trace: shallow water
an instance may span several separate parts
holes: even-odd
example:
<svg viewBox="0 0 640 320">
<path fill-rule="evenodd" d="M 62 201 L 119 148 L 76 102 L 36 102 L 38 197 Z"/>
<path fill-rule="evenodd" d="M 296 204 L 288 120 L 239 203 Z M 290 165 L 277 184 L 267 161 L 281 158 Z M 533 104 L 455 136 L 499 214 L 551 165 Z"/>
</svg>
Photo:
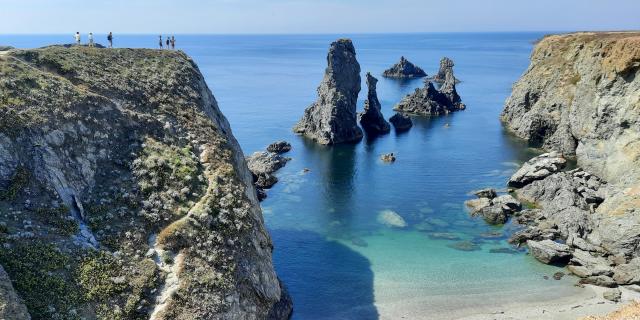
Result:
<svg viewBox="0 0 640 320">
<path fill-rule="evenodd" d="M 449 116 L 434 118 L 414 118 L 414 127 L 405 134 L 391 134 L 352 145 L 329 147 L 319 146 L 292 133 L 291 128 L 315 98 L 315 90 L 322 77 L 328 44 L 342 35 L 288 36 L 177 36 L 177 44 L 196 60 L 246 154 L 262 149 L 275 140 L 284 139 L 292 143 L 291 162 L 277 174 L 280 180 L 263 203 L 265 220 L 275 243 L 274 259 L 277 271 L 289 288 L 295 303 L 294 319 L 451 318 L 513 303 L 544 301 L 576 293 L 571 277 L 561 281 L 544 280 L 543 276 L 553 274 L 558 269 L 540 264 L 524 253 L 490 253 L 491 249 L 508 248 L 504 235 L 513 227 L 490 227 L 480 220 L 470 218 L 463 205 L 471 190 L 489 186 L 503 188 L 506 180 L 519 164 L 535 154 L 521 142 L 505 133 L 499 121 L 499 115 L 512 84 L 526 68 L 533 41 L 543 35 L 535 33 L 459 34 L 352 35 L 362 69 L 379 75 L 403 55 L 432 74 L 437 70 L 439 59 L 446 55 L 454 60 L 459 92 L 468 109 Z M 395 103 L 421 84 L 421 80 L 399 81 L 379 77 L 378 92 L 385 116 L 390 117 Z M 0 44 L 30 47 L 71 40 L 71 36 L 0 36 Z M 154 46 L 155 36 L 116 36 L 116 46 Z M 395 227 L 379 215 L 385 210 L 391 210 L 403 218 L 407 227 Z M 392 164 L 381 163 L 379 155 L 394 151 L 398 160 Z M 362 109 L 363 90 L 358 108 Z"/>
</svg>

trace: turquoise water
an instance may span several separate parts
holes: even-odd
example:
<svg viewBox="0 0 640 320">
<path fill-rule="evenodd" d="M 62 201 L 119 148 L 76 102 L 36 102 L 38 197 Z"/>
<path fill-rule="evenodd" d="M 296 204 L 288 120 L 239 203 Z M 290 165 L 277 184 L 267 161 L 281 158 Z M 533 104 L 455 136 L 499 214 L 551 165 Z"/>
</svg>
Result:
<svg viewBox="0 0 640 320">
<path fill-rule="evenodd" d="M 318 146 L 292 133 L 291 128 L 315 98 L 315 90 L 323 75 L 329 42 L 345 35 L 285 36 L 177 36 L 177 45 L 195 58 L 246 154 L 262 149 L 275 140 L 284 139 L 292 143 L 291 162 L 277 174 L 280 180 L 263 203 L 264 217 L 275 243 L 274 258 L 277 271 L 289 288 L 295 303 L 294 319 L 446 319 L 520 302 L 540 302 L 575 293 L 570 277 L 560 281 L 542 279 L 558 270 L 540 264 L 524 253 L 491 253 L 490 249 L 507 248 L 506 237 L 512 226 L 490 227 L 480 220 L 470 218 L 463 205 L 471 190 L 487 186 L 502 187 L 517 165 L 535 154 L 523 144 L 505 133 L 498 118 L 513 83 L 527 67 L 532 43 L 543 35 L 537 33 L 352 35 L 362 69 L 379 75 L 403 55 L 431 74 L 436 73 L 440 57 L 447 56 L 456 62 L 455 73 L 462 81 L 457 88 L 468 110 L 439 118 L 414 118 L 414 127 L 405 134 L 391 134 L 352 145 L 329 147 Z M 421 80 L 399 81 L 379 77 L 378 92 L 385 116 L 390 118 L 393 105 L 421 84 Z M 21 47 L 33 47 L 56 42 L 70 42 L 71 36 L 0 36 L 0 43 Z M 116 46 L 155 46 L 155 36 L 116 36 Z M 380 216 L 389 209 L 402 217 L 408 225 L 403 228 L 388 225 Z M 395 152 L 398 160 L 392 164 L 383 164 L 378 157 L 386 152 Z M 459 240 L 436 239 L 433 233 L 448 233 Z M 476 251 L 462 251 L 452 247 L 460 242 Z M 363 90 L 358 108 L 362 109 Z"/>
</svg>

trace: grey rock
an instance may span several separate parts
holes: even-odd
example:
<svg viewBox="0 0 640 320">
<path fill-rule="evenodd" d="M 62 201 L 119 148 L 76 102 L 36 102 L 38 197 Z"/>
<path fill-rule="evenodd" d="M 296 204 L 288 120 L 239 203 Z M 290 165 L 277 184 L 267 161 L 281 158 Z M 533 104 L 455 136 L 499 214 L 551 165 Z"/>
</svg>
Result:
<svg viewBox="0 0 640 320">
<path fill-rule="evenodd" d="M 268 189 L 270 188 L 278 182 L 278 178 L 273 175 L 268 173 L 261 173 L 256 176 L 254 183 L 254 185 L 258 188 L 264 189 Z"/>
<path fill-rule="evenodd" d="M 445 81 L 440 90 L 436 89 L 431 81 L 425 81 L 424 88 L 418 88 L 412 93 L 403 98 L 394 108 L 394 110 L 404 113 L 422 115 L 444 115 L 456 111 L 465 109 L 466 107 L 461 101 L 455 87 L 455 82 L 449 78 L 449 81 Z"/>
<path fill-rule="evenodd" d="M 427 76 L 426 72 L 422 69 L 410 62 L 402 55 L 399 62 L 390 68 L 384 71 L 383 74 L 384 77 L 393 78 L 418 78 Z"/>
<path fill-rule="evenodd" d="M 610 277 L 605 275 L 600 275 L 596 276 L 590 276 L 585 278 L 581 278 L 578 283 L 585 284 L 589 284 L 602 287 L 607 287 L 612 288 L 617 286 L 617 285 L 614 280 Z"/>
<path fill-rule="evenodd" d="M 409 130 L 413 125 L 413 124 L 410 118 L 398 112 L 396 112 L 389 120 L 389 121 L 394 127 L 397 132 L 401 132 Z"/>
<path fill-rule="evenodd" d="M 461 241 L 456 243 L 448 244 L 447 246 L 454 249 L 461 251 L 477 251 L 481 250 L 481 249 L 480 245 L 470 241 Z"/>
<path fill-rule="evenodd" d="M 357 124 L 356 106 L 358 95 L 361 89 L 360 66 L 356 58 L 355 49 L 350 39 L 340 39 L 331 44 L 327 58 L 328 65 L 323 79 L 317 90 L 318 94 L 318 100 L 305 110 L 304 116 L 293 128 L 294 132 L 301 134 L 321 144 L 335 144 L 359 141 L 363 135 L 362 131 Z"/>
<path fill-rule="evenodd" d="M 376 85 L 378 80 L 369 73 L 366 73 L 366 80 L 368 88 L 368 96 L 364 104 L 364 111 L 358 114 L 358 117 L 360 124 L 367 134 L 376 135 L 385 134 L 390 132 L 390 125 L 384 118 L 381 112 L 381 105 L 377 96 Z"/>
<path fill-rule="evenodd" d="M 628 264 L 624 264 L 616 266 L 613 271 L 613 279 L 619 284 L 640 284 L 640 257 L 631 260 Z"/>
<path fill-rule="evenodd" d="M 479 198 L 477 199 L 473 199 L 465 201 L 465 205 L 469 208 L 472 214 L 474 214 L 492 205 L 491 200 L 492 199 L 486 198 Z"/>
<path fill-rule="evenodd" d="M 0 51 L 8 51 L 14 49 L 14 47 L 10 46 L 8 46 L 0 45 Z"/>
<path fill-rule="evenodd" d="M 521 187 L 530 183 L 535 180 L 540 180 L 564 168 L 566 164 L 566 160 L 559 152 L 549 152 L 533 158 L 526 162 L 519 170 L 515 172 L 509 180 L 508 185 L 512 187 Z"/>
<path fill-rule="evenodd" d="M 605 258 L 600 256 L 596 256 L 589 252 L 578 249 L 574 249 L 572 253 L 571 263 L 579 265 L 584 266 L 590 269 L 610 269 L 610 262 Z"/>
<path fill-rule="evenodd" d="M 571 256 L 570 249 L 567 245 L 562 244 L 555 242 L 551 240 L 547 240 L 537 241 L 530 240 L 526 242 L 530 250 L 530 253 L 538 260 L 546 264 L 557 263 L 568 261 Z"/>
<path fill-rule="evenodd" d="M 479 198 L 487 198 L 492 199 L 498 196 L 495 189 L 491 188 L 486 188 L 484 189 L 478 190 L 473 192 L 473 194 L 477 196 Z"/>
<path fill-rule="evenodd" d="M 435 76 L 431 78 L 432 81 L 440 83 L 445 82 L 448 73 L 449 74 L 453 75 L 453 73 L 454 61 L 447 57 L 444 57 L 440 59 L 439 70 Z M 457 84 L 460 81 L 456 79 L 455 80 Z"/>
<path fill-rule="evenodd" d="M 267 151 L 270 152 L 280 154 L 284 153 L 289 152 L 292 148 L 291 144 L 285 141 L 277 141 L 267 146 Z"/>
<path fill-rule="evenodd" d="M 561 280 L 564 276 L 565 274 L 562 272 L 557 272 L 553 274 L 553 278 L 556 280 Z"/>
<path fill-rule="evenodd" d="M 521 210 L 521 203 L 510 195 L 503 195 L 492 199 L 486 198 L 479 198 L 466 201 L 465 204 L 470 210 L 472 216 L 481 216 L 488 224 L 502 224 L 506 223 L 509 217 L 514 213 Z"/>
<path fill-rule="evenodd" d="M 516 199 L 512 196 L 507 194 L 508 195 L 503 195 L 492 199 L 492 205 L 497 206 L 498 206 L 503 209 L 506 213 L 513 213 L 521 210 L 522 206 L 521 202 Z"/>
<path fill-rule="evenodd" d="M 14 288 L 8 275 L 2 266 L 0 266 L 0 319 L 4 319 L 27 320 L 31 318 L 23 300 L 18 295 Z"/>
<path fill-rule="evenodd" d="M 614 302 L 618 302 L 621 300 L 622 292 L 617 288 L 612 288 L 614 289 L 610 289 L 603 292 L 603 298 Z"/>
<path fill-rule="evenodd" d="M 289 159 L 278 154 L 270 152 L 263 152 L 254 152 L 251 156 L 247 157 L 247 163 L 250 171 L 257 176 L 264 173 L 272 173 L 280 169 L 285 166 Z"/>
</svg>

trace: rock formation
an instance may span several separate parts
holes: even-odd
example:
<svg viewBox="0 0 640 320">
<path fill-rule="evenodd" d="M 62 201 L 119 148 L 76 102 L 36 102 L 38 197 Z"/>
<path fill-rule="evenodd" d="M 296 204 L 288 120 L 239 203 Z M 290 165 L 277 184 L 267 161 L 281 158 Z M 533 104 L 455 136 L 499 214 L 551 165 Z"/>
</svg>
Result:
<svg viewBox="0 0 640 320">
<path fill-rule="evenodd" d="M 389 121 L 394 127 L 397 132 L 401 132 L 409 130 L 413 125 L 413 124 L 410 118 L 398 112 L 396 112 L 389 120 Z"/>
<path fill-rule="evenodd" d="M 172 319 L 286 319 L 291 312 L 290 301 L 273 268 L 271 254 L 273 246 L 265 227 L 250 173 L 241 150 L 205 81 L 194 62 L 182 52 L 139 49 L 112 49 L 48 47 L 34 50 L 12 50 L 0 55 L 0 209 L 0 262 L 13 282 L 16 291 L 34 319 Z"/>
<path fill-rule="evenodd" d="M 522 209 L 522 204 L 511 195 L 505 195 L 497 196 L 495 189 L 484 189 L 476 192 L 475 193 L 478 198 L 476 199 L 466 201 L 465 205 L 470 209 L 472 216 L 481 216 L 488 224 L 503 224 L 507 222 L 509 217 Z"/>
<path fill-rule="evenodd" d="M 5 270 L 0 265 L 0 319 L 27 320 L 31 318 L 24 303 L 15 291 L 11 282 L 11 280 Z"/>
<path fill-rule="evenodd" d="M 407 60 L 403 55 L 399 62 L 390 68 L 384 71 L 383 74 L 384 77 L 393 78 L 415 78 L 426 77 L 427 75 L 423 70 Z"/>
<path fill-rule="evenodd" d="M 455 83 L 451 75 L 446 82 L 442 85 L 440 90 L 436 89 L 431 81 L 425 81 L 424 87 L 415 89 L 414 93 L 408 95 L 400 101 L 400 103 L 394 107 L 394 110 L 404 113 L 423 115 L 442 115 L 467 108 L 462 102 L 456 90 Z"/>
<path fill-rule="evenodd" d="M 454 83 L 458 83 L 460 81 L 454 77 L 453 71 L 454 63 L 450 58 L 444 57 L 440 60 L 440 65 L 437 74 L 433 76 L 433 77 L 429 79 L 431 80 L 438 83 L 442 83 L 446 81 L 447 75 L 449 75 L 453 77 L 454 81 Z"/>
<path fill-rule="evenodd" d="M 640 284 L 640 211 L 640 114 L 637 110 L 640 87 L 640 38 L 638 33 L 617 32 L 613 33 L 579 33 L 544 37 L 535 47 L 529 68 L 515 86 L 502 114 L 505 126 L 532 145 L 554 151 L 529 161 L 510 178 L 509 185 L 515 187 L 516 197 L 536 208 L 522 210 L 516 221 L 525 227 L 512 236 L 510 241 L 517 244 L 527 242 L 533 254 L 538 256 L 541 242 L 546 244 L 564 242 L 561 252 L 570 272 L 581 278 L 581 283 L 610 287 Z M 578 169 L 563 171 L 566 161 L 560 154 L 576 156 Z M 547 264 L 548 258 L 537 258 Z"/>
<path fill-rule="evenodd" d="M 254 184 L 258 192 L 258 199 L 261 201 L 267 197 L 265 190 L 270 188 L 278 182 L 278 179 L 272 174 L 286 165 L 287 162 L 292 159 L 284 157 L 277 153 L 266 151 L 268 152 L 257 152 L 246 158 L 249 170 L 251 171 L 253 178 Z M 271 144 L 267 149 L 273 146 Z"/>
<path fill-rule="evenodd" d="M 285 153 L 290 151 L 292 148 L 291 144 L 285 141 L 276 141 L 268 146 L 267 149 L 268 152 L 271 152 L 279 154 Z"/>
<path fill-rule="evenodd" d="M 323 79 L 317 90 L 318 94 L 318 100 L 305 110 L 304 116 L 293 128 L 294 132 L 301 134 L 321 144 L 335 144 L 358 141 L 362 139 L 362 131 L 357 124 L 356 106 L 358 95 L 361 89 L 360 66 L 356 59 L 356 51 L 350 39 L 340 39 L 331 44 L 327 59 L 328 65 Z"/>
<path fill-rule="evenodd" d="M 376 135 L 385 134 L 390 132 L 390 125 L 384 118 L 381 112 L 381 105 L 377 96 L 376 85 L 378 80 L 369 73 L 366 73 L 366 80 L 368 88 L 368 96 L 364 104 L 364 111 L 358 114 L 358 117 L 360 124 L 367 134 Z"/>
</svg>

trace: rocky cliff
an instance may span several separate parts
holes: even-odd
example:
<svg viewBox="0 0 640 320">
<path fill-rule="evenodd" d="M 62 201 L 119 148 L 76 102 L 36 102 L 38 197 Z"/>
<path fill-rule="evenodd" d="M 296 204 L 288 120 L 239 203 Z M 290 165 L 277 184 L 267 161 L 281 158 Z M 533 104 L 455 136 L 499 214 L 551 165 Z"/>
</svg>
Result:
<svg viewBox="0 0 640 320">
<path fill-rule="evenodd" d="M 510 185 L 519 188 L 515 191 L 520 199 L 532 203 L 536 208 L 523 211 L 517 221 L 529 226 L 513 237 L 512 241 L 518 243 L 528 240 L 529 247 L 545 249 L 532 252 L 542 261 L 548 261 L 547 257 L 562 257 L 569 261 L 569 271 L 583 278 L 583 282 L 605 286 L 640 284 L 640 217 L 640 81 L 636 78 L 640 72 L 640 33 L 578 33 L 545 37 L 537 44 L 531 57 L 531 65 L 515 86 L 502 114 L 505 126 L 532 145 L 563 153 L 567 156 L 575 156 L 579 168 L 569 171 L 562 171 L 564 160 L 555 153 L 532 159 L 511 178 Z M 559 249 L 551 246 L 549 240 L 564 242 Z"/>
<path fill-rule="evenodd" d="M 110 49 L 49 47 L 43 49 L 0 52 L 0 243 L 0 261 L 33 319 L 254 319 L 261 318 L 286 319 L 291 311 L 291 304 L 274 271 L 271 259 L 272 243 L 266 231 L 247 164 L 227 122 L 194 62 L 182 52 L 138 49 Z"/>
<path fill-rule="evenodd" d="M 360 66 L 356 58 L 355 49 L 350 39 L 341 39 L 331 43 L 327 59 L 328 67 L 326 68 L 323 80 L 317 90 L 318 100 L 306 109 L 303 117 L 293 128 L 294 132 L 301 134 L 312 139 L 321 144 L 335 144 L 362 140 L 363 132 L 357 124 L 356 106 L 358 95 L 361 89 Z"/>
</svg>

